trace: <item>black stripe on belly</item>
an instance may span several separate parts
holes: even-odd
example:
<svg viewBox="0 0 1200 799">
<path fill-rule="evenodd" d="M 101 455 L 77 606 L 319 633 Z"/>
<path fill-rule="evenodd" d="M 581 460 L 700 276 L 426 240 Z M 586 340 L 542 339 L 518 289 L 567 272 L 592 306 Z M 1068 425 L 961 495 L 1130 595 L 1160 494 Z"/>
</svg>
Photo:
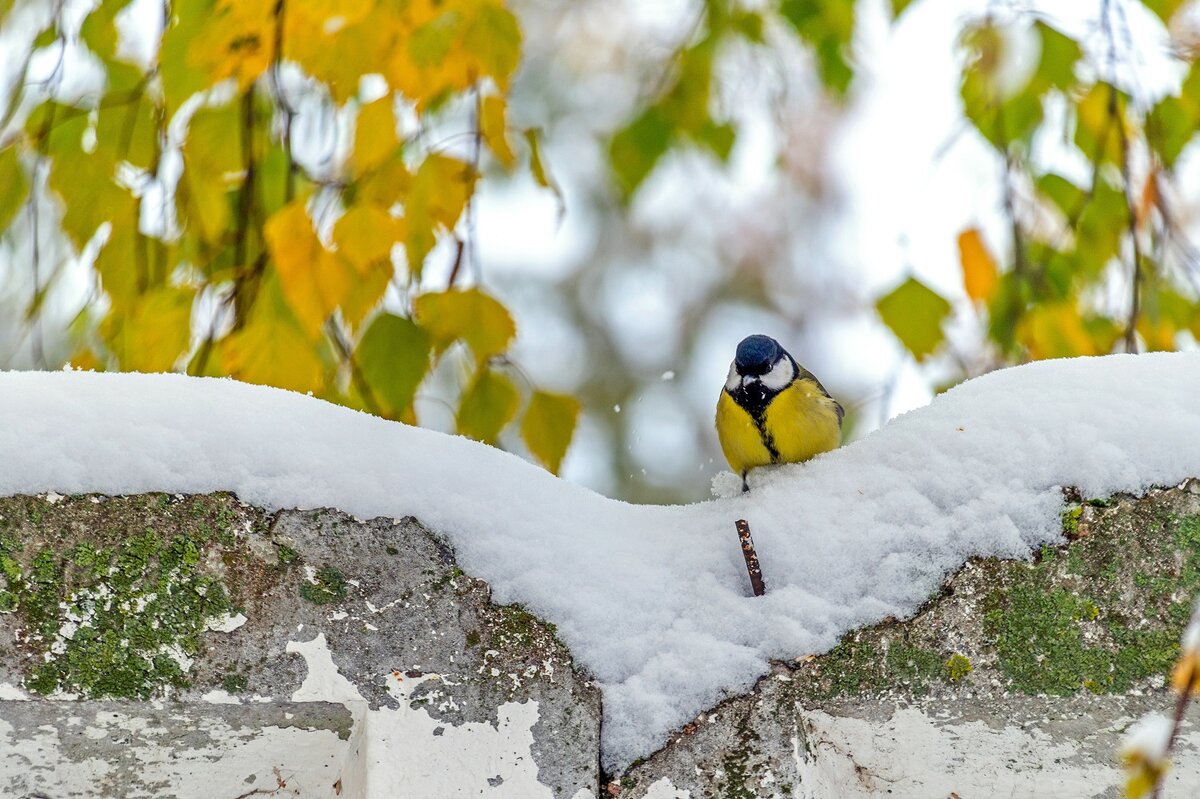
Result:
<svg viewBox="0 0 1200 799">
<path fill-rule="evenodd" d="M 751 416 L 760 435 L 760 439 L 770 456 L 772 463 L 778 463 L 780 456 L 772 436 L 766 426 L 766 415 L 767 409 L 778 392 L 747 392 L 744 388 L 740 387 L 731 393 L 727 391 L 736 403 Z"/>
</svg>

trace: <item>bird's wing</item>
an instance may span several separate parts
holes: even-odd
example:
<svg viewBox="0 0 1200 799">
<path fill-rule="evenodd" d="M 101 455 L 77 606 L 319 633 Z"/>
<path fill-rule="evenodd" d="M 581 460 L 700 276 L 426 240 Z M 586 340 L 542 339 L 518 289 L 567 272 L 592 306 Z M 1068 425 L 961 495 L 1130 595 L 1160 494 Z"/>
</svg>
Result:
<svg viewBox="0 0 1200 799">
<path fill-rule="evenodd" d="M 845 413 L 843 406 L 838 401 L 834 399 L 817 378 L 804 367 L 797 363 L 797 380 L 807 379 L 812 381 L 820 392 L 833 403 L 840 427 L 843 421 Z"/>
</svg>

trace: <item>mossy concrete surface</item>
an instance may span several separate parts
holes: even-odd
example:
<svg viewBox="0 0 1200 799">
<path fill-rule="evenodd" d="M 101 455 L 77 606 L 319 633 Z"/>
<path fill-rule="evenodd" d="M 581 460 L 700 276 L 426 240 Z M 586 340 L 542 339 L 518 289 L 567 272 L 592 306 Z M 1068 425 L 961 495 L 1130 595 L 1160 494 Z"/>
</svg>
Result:
<svg viewBox="0 0 1200 799">
<path fill-rule="evenodd" d="M 212 796 L 213 782 L 184 766 L 196 759 L 222 762 L 220 779 L 251 795 L 280 789 L 270 775 L 309 774 L 319 760 L 321 779 L 291 780 L 286 795 L 381 796 L 402 765 L 414 795 L 460 790 L 486 796 L 492 792 L 570 798 L 595 792 L 598 784 L 599 693 L 547 626 L 519 607 L 494 606 L 487 585 L 460 572 L 450 549 L 413 519 L 362 521 L 332 510 L 264 512 L 227 495 L 51 496 L 0 498 L 0 795 Z M 314 700 L 336 723 L 308 723 L 306 743 L 282 744 L 299 734 L 275 710 L 292 701 Z M 380 741 L 404 737 L 402 756 L 386 758 Z M 202 730 L 217 729 L 237 746 L 210 745 Z M 164 759 L 180 767 L 128 768 L 130 751 L 142 765 Z M 474 774 L 455 767 L 458 757 L 492 771 Z M 120 727 L 133 747 L 118 758 Z M 86 788 L 89 779 L 112 778 L 103 790 Z M 120 724 L 101 722 L 110 701 Z M 256 724 L 262 727 L 262 741 L 243 741 Z"/>
<path fill-rule="evenodd" d="M 732 699 L 678 731 L 666 748 L 613 781 L 622 797 L 727 796 L 946 795 L 979 784 L 970 773 L 988 773 L 989 764 L 971 757 L 971 746 L 1009 756 L 1010 764 L 997 779 L 1018 795 L 1065 796 L 1113 795 L 1120 778 L 1115 749 L 1122 730 L 1150 708 L 1170 714 L 1173 700 L 1164 687 L 1195 597 L 1200 593 L 1200 481 L 1192 480 L 1174 488 L 1154 490 L 1143 497 L 1068 498 L 1062 545 L 1045 548 L 1027 562 L 979 558 L 966 563 L 911 620 L 891 620 L 847 634 L 832 651 L 777 664 L 749 695 Z M 1190 774 L 1192 794 L 1200 791 L 1200 737 L 1188 731 L 1181 739 L 1175 780 Z M 931 747 L 947 751 L 943 781 L 909 778 L 939 760 L 922 751 Z M 840 769 L 855 779 L 837 790 L 828 778 Z M 988 741 L 986 730 L 1000 730 L 1003 740 Z M 1091 781 L 1075 782 L 1077 774 L 1091 772 Z M 1072 727 L 1072 713 L 1084 721 Z"/>
</svg>

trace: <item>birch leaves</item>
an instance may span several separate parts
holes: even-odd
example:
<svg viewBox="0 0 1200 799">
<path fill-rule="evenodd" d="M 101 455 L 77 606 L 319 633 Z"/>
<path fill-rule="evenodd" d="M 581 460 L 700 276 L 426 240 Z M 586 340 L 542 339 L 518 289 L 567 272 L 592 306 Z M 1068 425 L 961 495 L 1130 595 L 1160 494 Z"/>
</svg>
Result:
<svg viewBox="0 0 1200 799">
<path fill-rule="evenodd" d="M 418 422 L 413 400 L 436 369 L 458 378 L 457 430 L 493 444 L 509 428 L 546 467 L 557 470 L 574 432 L 579 403 L 529 385 L 507 359 L 517 328 L 507 308 L 480 288 L 460 286 L 424 275 L 432 253 L 463 255 L 469 214 L 486 157 L 505 170 L 531 168 L 538 183 L 548 184 L 544 166 L 509 130 L 506 96 L 522 52 L 518 21 L 500 0 L 337 0 L 176 0 L 162 5 L 165 26 L 153 54 L 133 57 L 117 18 L 128 12 L 128 0 L 103 0 L 85 18 L 77 35 L 53 18 L 35 46 L 62 47 L 77 40 L 104 69 L 100 89 L 66 104 L 47 102 L 33 110 L 20 133 L 0 145 L 0 227 L 48 223 L 25 210 L 39 173 L 62 210 L 61 227 L 74 252 L 94 252 L 98 297 L 86 342 L 71 360 L 82 367 L 134 370 L 184 370 L 197 375 L 221 375 L 301 391 L 395 419 Z M 315 170 L 294 154 L 302 113 L 349 121 L 351 139 Z M 428 126 L 467 117 L 474 147 L 448 147 L 422 137 Z"/>
</svg>

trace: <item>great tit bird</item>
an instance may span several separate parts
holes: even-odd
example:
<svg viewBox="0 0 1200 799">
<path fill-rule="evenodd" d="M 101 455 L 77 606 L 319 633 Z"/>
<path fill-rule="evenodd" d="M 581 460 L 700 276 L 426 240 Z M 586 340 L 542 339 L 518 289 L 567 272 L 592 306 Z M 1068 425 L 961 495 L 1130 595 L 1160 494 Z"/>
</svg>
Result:
<svg viewBox="0 0 1200 799">
<path fill-rule="evenodd" d="M 764 335 L 751 335 L 740 342 L 716 409 L 716 428 L 723 452 L 732 469 L 742 477 L 744 491 L 748 490 L 746 475 L 751 468 L 769 464 L 802 462 L 838 446 L 844 410 L 829 394 L 814 375 L 801 366 L 776 340 Z"/>
</svg>

